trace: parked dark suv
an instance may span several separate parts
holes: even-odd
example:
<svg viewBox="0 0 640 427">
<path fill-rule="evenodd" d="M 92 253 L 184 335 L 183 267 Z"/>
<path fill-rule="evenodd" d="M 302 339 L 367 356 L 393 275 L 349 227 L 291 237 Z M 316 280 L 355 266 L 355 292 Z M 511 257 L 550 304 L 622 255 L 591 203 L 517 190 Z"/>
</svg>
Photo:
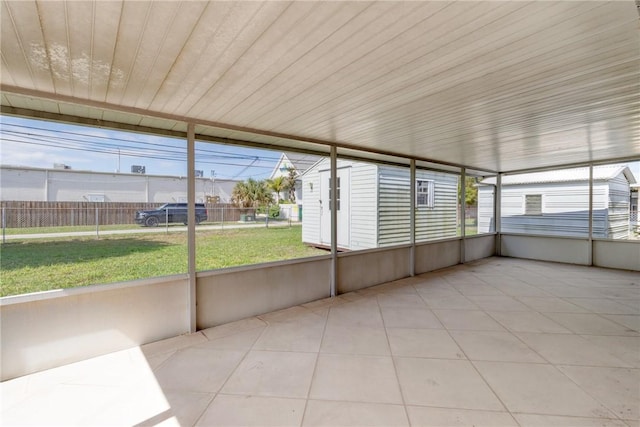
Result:
<svg viewBox="0 0 640 427">
<path fill-rule="evenodd" d="M 187 224 L 187 214 L 188 210 L 187 203 L 167 203 L 154 210 L 146 210 L 136 211 L 135 216 L 135 222 L 140 225 L 154 227 L 161 223 L 182 223 Z M 204 204 L 198 203 L 196 206 L 196 224 L 207 220 L 208 214 Z"/>
</svg>

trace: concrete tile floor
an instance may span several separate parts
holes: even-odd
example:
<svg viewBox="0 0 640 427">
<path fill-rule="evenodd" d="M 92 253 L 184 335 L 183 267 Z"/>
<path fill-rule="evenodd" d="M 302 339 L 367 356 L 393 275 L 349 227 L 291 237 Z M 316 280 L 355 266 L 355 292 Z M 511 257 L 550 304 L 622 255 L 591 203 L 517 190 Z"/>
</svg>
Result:
<svg viewBox="0 0 640 427">
<path fill-rule="evenodd" d="M 260 316 L 30 375 L 0 384 L 0 425 L 85 425 L 280 426 L 582 426 L 639 427 L 640 421 L 640 273 L 504 258 L 491 258 Z"/>
</svg>

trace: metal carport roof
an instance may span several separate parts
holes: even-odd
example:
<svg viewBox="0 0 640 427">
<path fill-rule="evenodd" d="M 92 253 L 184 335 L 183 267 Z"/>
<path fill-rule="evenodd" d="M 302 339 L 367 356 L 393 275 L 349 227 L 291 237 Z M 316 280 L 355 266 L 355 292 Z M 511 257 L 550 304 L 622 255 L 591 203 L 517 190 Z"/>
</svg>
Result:
<svg viewBox="0 0 640 427">
<path fill-rule="evenodd" d="M 195 122 L 198 135 L 307 149 L 315 142 L 462 165 L 482 170 L 506 171 L 636 157 L 640 156 L 640 44 L 637 7 L 634 1 L 595 2 L 263 2 L 31 1 L 2 1 L 1 18 L 2 67 L 1 72 L 2 112 L 183 135 L 187 122 Z"/>
</svg>

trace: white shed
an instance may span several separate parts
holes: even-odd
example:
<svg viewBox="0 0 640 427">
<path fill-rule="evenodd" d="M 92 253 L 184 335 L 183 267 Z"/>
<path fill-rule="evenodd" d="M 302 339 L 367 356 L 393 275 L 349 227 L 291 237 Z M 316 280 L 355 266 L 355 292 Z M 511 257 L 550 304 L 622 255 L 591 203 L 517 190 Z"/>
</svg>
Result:
<svg viewBox="0 0 640 427">
<path fill-rule="evenodd" d="M 367 249 L 410 242 L 410 169 L 385 165 L 339 159 L 337 163 L 337 246 L 344 250 Z M 457 201 L 458 175 L 423 170 L 416 170 L 416 241 L 457 236 Z M 302 239 L 307 244 L 323 247 L 331 245 L 330 166 L 329 159 L 321 159 L 301 176 L 304 205 L 302 225 Z"/>
<path fill-rule="evenodd" d="M 588 236 L 589 224 L 589 167 L 503 176 L 502 180 L 501 231 L 505 233 L 517 233 L 582 237 Z M 636 181 L 627 165 L 607 165 L 593 167 L 593 237 L 601 238 L 624 239 L 629 238 L 630 186 Z M 493 204 L 493 186 L 496 182 L 496 178 L 487 178 L 479 184 L 478 198 L 479 204 L 478 221 L 480 233 L 494 231 L 489 229 L 492 223 L 493 209 L 482 209 L 482 205 Z"/>
</svg>

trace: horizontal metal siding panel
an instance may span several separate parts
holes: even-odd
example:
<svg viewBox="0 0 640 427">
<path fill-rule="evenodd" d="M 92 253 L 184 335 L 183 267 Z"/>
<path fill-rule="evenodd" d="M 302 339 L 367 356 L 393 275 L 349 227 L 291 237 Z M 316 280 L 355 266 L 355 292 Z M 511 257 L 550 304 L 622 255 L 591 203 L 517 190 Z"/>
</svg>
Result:
<svg viewBox="0 0 640 427">
<path fill-rule="evenodd" d="M 379 204 L 378 213 L 378 246 L 389 246 L 398 244 L 409 243 L 411 238 L 410 231 L 410 213 L 411 203 L 410 172 L 408 168 L 402 168 L 386 166 L 380 166 L 378 177 L 379 182 L 378 191 Z"/>
<path fill-rule="evenodd" d="M 531 234 L 558 236 L 587 237 L 589 228 L 589 191 L 587 183 L 567 183 L 503 186 L 502 190 L 501 223 L 501 232 L 506 233 Z M 524 208 L 525 195 L 542 194 L 542 215 L 525 215 Z M 594 237 L 605 237 L 606 211 L 594 209 L 594 224 L 593 233 Z M 593 198 L 594 202 L 594 208 L 601 206 L 606 198 L 606 185 L 599 184 L 594 186 Z"/>
<path fill-rule="evenodd" d="M 377 183 L 377 165 L 364 162 L 353 162 L 351 167 L 350 216 L 350 226 L 351 230 L 350 243 L 351 249 L 365 249 L 377 247 L 377 193 L 376 189 Z"/>
<path fill-rule="evenodd" d="M 427 171 L 419 170 L 416 173 L 416 179 L 434 180 L 434 186 L 435 202 L 433 208 L 418 208 L 416 211 L 416 242 L 448 237 L 455 237 L 457 233 L 458 179 L 457 175 Z"/>
<path fill-rule="evenodd" d="M 495 231 L 495 220 L 494 215 L 495 187 L 482 186 L 478 188 L 478 210 L 477 214 L 478 230 L 478 234 L 493 232 Z"/>
<path fill-rule="evenodd" d="M 607 237 L 611 239 L 628 239 L 630 227 L 630 188 L 629 183 L 622 173 L 608 182 L 608 222 Z"/>
<path fill-rule="evenodd" d="M 320 177 L 317 170 L 312 173 L 308 174 L 303 178 L 302 193 L 303 206 L 302 209 L 302 240 L 306 243 L 320 243 L 320 205 L 318 201 L 320 198 Z"/>
</svg>

